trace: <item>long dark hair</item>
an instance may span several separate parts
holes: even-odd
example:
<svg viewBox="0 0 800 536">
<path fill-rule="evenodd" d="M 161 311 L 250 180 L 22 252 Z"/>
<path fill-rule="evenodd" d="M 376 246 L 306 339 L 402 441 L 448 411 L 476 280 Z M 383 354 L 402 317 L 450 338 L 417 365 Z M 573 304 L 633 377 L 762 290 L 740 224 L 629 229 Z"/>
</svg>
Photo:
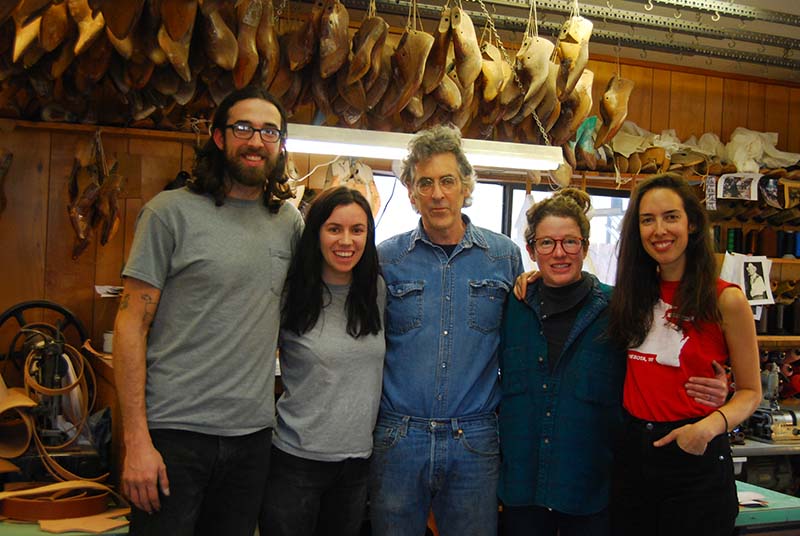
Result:
<svg viewBox="0 0 800 536">
<path fill-rule="evenodd" d="M 347 333 L 355 338 L 381 332 L 381 323 L 377 300 L 377 282 L 379 274 L 378 256 L 375 244 L 374 220 L 367 200 L 356 190 L 343 186 L 324 191 L 316 198 L 308 210 L 304 229 L 295 255 L 291 263 L 287 279 L 282 314 L 282 327 L 301 335 L 314 327 L 322 310 L 330 301 L 330 292 L 322 278 L 323 259 L 320 247 L 320 230 L 335 208 L 355 203 L 362 208 L 367 216 L 367 237 L 362 257 L 353 269 L 352 278 L 345 306 L 347 315 Z"/>
<path fill-rule="evenodd" d="M 225 153 L 214 143 L 213 134 L 217 129 L 224 132 L 229 116 L 229 110 L 239 101 L 250 99 L 258 99 L 266 101 L 275 106 L 280 113 L 281 125 L 280 153 L 275 168 L 265 184 L 263 202 L 270 212 L 277 213 L 284 200 L 294 196 L 287 184 L 285 140 L 287 132 L 286 112 L 279 100 L 262 88 L 254 86 L 248 86 L 231 93 L 222 101 L 216 110 L 210 130 L 211 136 L 203 146 L 196 149 L 195 160 L 192 171 L 193 177 L 187 184 L 190 190 L 196 193 L 210 195 L 218 206 L 222 205 L 231 185 L 225 182 Z"/>
<path fill-rule="evenodd" d="M 682 177 L 676 174 L 663 174 L 651 178 L 641 183 L 632 194 L 631 201 L 623 219 L 615 290 L 611 301 L 609 331 L 613 339 L 626 347 L 636 347 L 644 341 L 653 323 L 653 308 L 660 296 L 658 264 L 645 250 L 642 244 L 639 226 L 639 215 L 642 197 L 649 191 L 661 188 L 673 191 L 682 199 L 689 224 L 689 233 L 686 255 L 685 269 L 676 293 L 677 318 L 690 318 L 694 322 L 721 320 L 717 305 L 716 282 L 716 266 L 706 213 L 694 191 Z"/>
</svg>

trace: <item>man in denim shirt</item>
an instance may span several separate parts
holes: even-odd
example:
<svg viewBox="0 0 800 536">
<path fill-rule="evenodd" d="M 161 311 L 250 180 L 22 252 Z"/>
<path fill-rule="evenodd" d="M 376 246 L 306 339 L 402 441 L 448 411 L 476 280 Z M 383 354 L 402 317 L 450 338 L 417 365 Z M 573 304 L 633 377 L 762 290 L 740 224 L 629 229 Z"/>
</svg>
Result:
<svg viewBox="0 0 800 536">
<path fill-rule="evenodd" d="M 518 274 L 523 270 L 519 249 L 508 237 L 474 226 L 460 210 L 470 204 L 476 177 L 462 150 L 459 131 L 442 126 L 418 133 L 410 143 L 401 179 L 408 189 L 410 201 L 422 218 L 416 229 L 384 241 L 378 248 L 383 274 L 387 284 L 386 333 L 387 347 L 380 412 L 375 430 L 370 482 L 370 507 L 374 533 L 381 536 L 424 535 L 428 512 L 432 509 L 442 536 L 487 536 L 497 532 L 497 485 L 500 459 L 495 411 L 500 399 L 497 352 L 504 303 Z"/>
</svg>

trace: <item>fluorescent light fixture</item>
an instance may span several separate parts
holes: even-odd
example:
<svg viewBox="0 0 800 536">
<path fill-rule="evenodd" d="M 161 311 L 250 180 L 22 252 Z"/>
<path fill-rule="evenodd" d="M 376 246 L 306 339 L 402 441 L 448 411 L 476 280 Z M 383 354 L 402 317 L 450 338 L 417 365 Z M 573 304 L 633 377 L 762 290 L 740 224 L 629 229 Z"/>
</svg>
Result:
<svg viewBox="0 0 800 536">
<path fill-rule="evenodd" d="M 407 147 L 412 134 L 296 124 L 289 123 L 286 145 L 288 151 L 298 153 L 369 158 L 393 160 L 401 160 L 408 155 Z M 463 138 L 463 147 L 466 155 L 472 166 L 505 169 L 534 170 L 554 170 L 564 161 L 560 147 L 469 139 Z"/>
</svg>

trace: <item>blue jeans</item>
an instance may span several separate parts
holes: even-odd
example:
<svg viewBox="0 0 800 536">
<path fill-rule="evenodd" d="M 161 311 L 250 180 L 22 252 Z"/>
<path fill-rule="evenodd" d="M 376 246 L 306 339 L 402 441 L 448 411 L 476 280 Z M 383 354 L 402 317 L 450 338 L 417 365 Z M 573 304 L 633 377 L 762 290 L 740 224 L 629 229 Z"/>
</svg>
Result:
<svg viewBox="0 0 800 536">
<path fill-rule="evenodd" d="M 492 413 L 448 419 L 426 419 L 400 415 L 384 411 L 379 417 L 374 433 L 374 447 L 370 473 L 370 507 L 373 536 L 419 536 L 424 534 L 429 510 L 433 511 L 441 536 L 490 536 L 496 534 L 498 506 L 496 495 L 500 461 L 496 414 Z"/>
<path fill-rule="evenodd" d="M 234 437 L 208 435 L 188 431 L 159 429 L 151 431 L 152 441 L 165 463 L 170 486 L 170 496 L 160 495 L 161 510 L 150 514 L 133 508 L 130 529 L 130 535 L 156 535 L 173 536 L 211 535 L 252 536 L 257 522 L 264 487 L 268 471 L 272 429 L 265 429 L 249 435 Z"/>
<path fill-rule="evenodd" d="M 270 472 L 268 477 L 259 526 L 260 534 L 267 536 L 358 536 L 365 518 L 369 459 L 351 458 L 336 462 L 317 461 L 291 455 L 273 446 L 272 451 Z"/>
</svg>

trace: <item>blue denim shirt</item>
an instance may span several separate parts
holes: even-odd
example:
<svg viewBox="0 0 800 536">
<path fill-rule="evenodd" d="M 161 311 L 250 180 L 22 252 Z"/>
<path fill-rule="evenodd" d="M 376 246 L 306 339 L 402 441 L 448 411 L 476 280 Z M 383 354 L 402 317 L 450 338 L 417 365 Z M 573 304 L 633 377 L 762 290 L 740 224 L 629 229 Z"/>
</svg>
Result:
<svg viewBox="0 0 800 536">
<path fill-rule="evenodd" d="M 506 236 L 474 226 L 466 216 L 462 215 L 466 228 L 464 235 L 449 258 L 443 249 L 430 241 L 420 222 L 415 230 L 392 237 L 378 246 L 380 263 L 387 286 L 387 303 L 385 321 L 386 349 L 381 410 L 423 418 L 450 418 L 495 411 L 500 399 L 498 379 L 498 350 L 504 305 L 516 278 L 523 270 L 519 248 Z"/>
</svg>

